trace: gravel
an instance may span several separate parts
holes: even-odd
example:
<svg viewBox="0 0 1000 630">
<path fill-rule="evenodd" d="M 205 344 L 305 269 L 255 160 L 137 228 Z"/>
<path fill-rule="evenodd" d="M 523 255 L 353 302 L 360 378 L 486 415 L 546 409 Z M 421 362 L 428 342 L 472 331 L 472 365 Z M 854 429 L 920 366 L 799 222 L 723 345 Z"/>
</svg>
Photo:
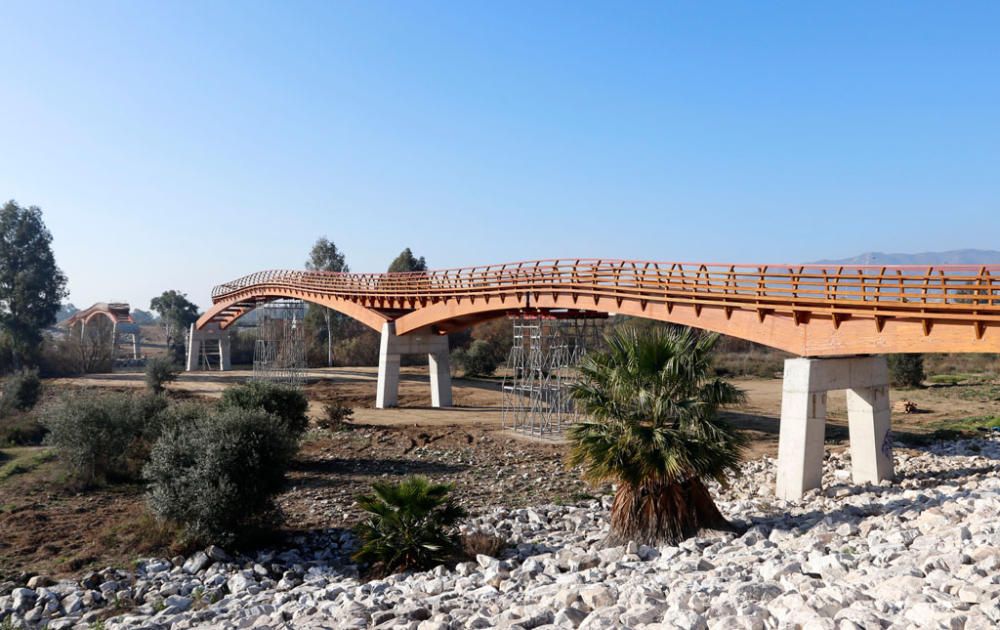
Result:
<svg viewBox="0 0 1000 630">
<path fill-rule="evenodd" d="M 500 559 L 481 555 L 474 561 L 364 582 L 349 557 L 356 544 L 349 531 L 328 530 L 294 540 L 294 546 L 234 558 L 215 546 L 185 558 L 153 558 L 138 562 L 133 572 L 110 568 L 70 581 L 35 580 L 33 588 L 11 583 L 0 584 L 0 619 L 14 627 L 88 628 L 101 619 L 105 628 L 405 628 L 413 630 L 468 628 L 838 628 L 993 628 L 1000 624 L 1000 442 L 988 438 L 939 444 L 923 451 L 896 452 L 897 482 L 855 487 L 849 480 L 849 455 L 827 455 L 823 489 L 792 503 L 773 498 L 774 460 L 749 461 L 728 488 L 714 488 L 720 509 L 743 527 L 743 534 L 706 532 L 677 546 L 606 546 L 608 499 L 571 506 L 547 505 L 516 509 L 497 507 L 468 520 L 464 529 L 489 531 L 509 540 L 512 546 Z"/>
</svg>

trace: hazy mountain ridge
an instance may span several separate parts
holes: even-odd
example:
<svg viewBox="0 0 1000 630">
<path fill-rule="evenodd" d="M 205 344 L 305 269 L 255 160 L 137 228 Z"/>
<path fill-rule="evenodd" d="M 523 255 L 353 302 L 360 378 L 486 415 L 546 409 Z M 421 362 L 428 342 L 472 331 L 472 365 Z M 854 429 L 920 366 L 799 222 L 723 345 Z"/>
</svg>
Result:
<svg viewBox="0 0 1000 630">
<path fill-rule="evenodd" d="M 1000 251 L 975 249 L 962 249 L 940 252 L 928 252 L 911 254 L 900 253 L 867 252 L 853 257 L 840 259 L 827 259 L 815 261 L 815 264 L 831 264 L 890 265 L 977 265 L 1000 264 Z"/>
</svg>

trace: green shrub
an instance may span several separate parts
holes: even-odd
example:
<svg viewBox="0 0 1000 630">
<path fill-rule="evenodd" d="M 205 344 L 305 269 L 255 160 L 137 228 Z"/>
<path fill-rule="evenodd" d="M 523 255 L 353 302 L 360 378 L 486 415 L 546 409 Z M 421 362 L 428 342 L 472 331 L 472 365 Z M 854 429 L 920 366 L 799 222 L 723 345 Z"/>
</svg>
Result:
<svg viewBox="0 0 1000 630">
<path fill-rule="evenodd" d="M 923 356 L 920 354 L 895 354 L 888 357 L 888 364 L 893 385 L 899 387 L 920 387 L 926 377 L 924 367 Z"/>
<path fill-rule="evenodd" d="M 49 432 L 46 440 L 55 447 L 60 458 L 66 463 L 75 479 L 87 485 L 100 482 L 137 480 L 148 455 L 150 447 L 160 431 L 160 414 L 167 406 L 162 397 L 115 393 L 84 392 L 65 396 L 45 412 L 42 423 Z"/>
<path fill-rule="evenodd" d="M 42 384 L 37 372 L 33 370 L 25 370 L 14 373 L 5 380 L 3 386 L 2 399 L 0 405 L 5 414 L 13 410 L 24 411 L 32 409 L 40 398 Z"/>
<path fill-rule="evenodd" d="M 324 412 L 317 424 L 322 428 L 337 431 L 348 428 L 348 424 L 354 413 L 352 408 L 346 405 L 338 398 L 324 405 L 323 410 Z"/>
<path fill-rule="evenodd" d="M 290 386 L 277 384 L 265 381 L 254 381 L 233 386 L 224 390 L 220 404 L 221 409 L 263 410 L 278 417 L 297 433 L 303 433 L 309 424 L 306 414 L 308 407 L 308 400 L 300 390 Z"/>
<path fill-rule="evenodd" d="M 466 376 L 487 376 L 492 375 L 504 360 L 492 345 L 485 340 L 477 339 L 468 348 L 456 350 L 453 354 L 454 361 L 463 371 Z"/>
<path fill-rule="evenodd" d="M 47 434 L 47 429 L 36 419 L 35 414 L 16 413 L 0 417 L 0 446 L 35 446 L 41 444 Z"/>
<path fill-rule="evenodd" d="M 232 542 L 249 526 L 270 521 L 277 513 L 272 499 L 284 484 L 285 472 L 297 449 L 298 433 L 282 420 L 259 409 L 230 408 L 169 425 L 154 445 L 143 475 L 149 484 L 148 501 L 151 509 L 158 517 L 184 526 L 188 537 L 200 543 L 226 544 Z"/>
<path fill-rule="evenodd" d="M 161 394 L 165 389 L 165 385 L 176 380 L 179 370 L 173 360 L 167 357 L 158 357 L 147 360 L 145 370 L 145 382 L 148 389 L 155 394 Z"/>
<path fill-rule="evenodd" d="M 458 520 L 465 516 L 465 511 L 448 496 L 452 486 L 441 484 L 433 484 L 423 477 L 411 477 L 399 483 L 375 483 L 371 494 L 358 496 L 358 505 L 367 515 L 367 519 L 355 528 L 363 544 L 353 557 L 356 562 L 369 563 L 372 575 L 386 575 L 400 571 L 428 569 L 454 558 L 460 548 L 459 539 L 455 526 Z"/>
</svg>

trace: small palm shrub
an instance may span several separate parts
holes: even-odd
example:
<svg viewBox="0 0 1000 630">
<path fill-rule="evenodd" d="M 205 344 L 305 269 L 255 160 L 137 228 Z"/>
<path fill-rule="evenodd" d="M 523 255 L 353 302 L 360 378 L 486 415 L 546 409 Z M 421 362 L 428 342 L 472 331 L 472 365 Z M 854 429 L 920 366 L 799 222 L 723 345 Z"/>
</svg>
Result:
<svg viewBox="0 0 1000 630">
<path fill-rule="evenodd" d="M 919 354 L 894 354 L 888 356 L 888 365 L 893 386 L 913 388 L 921 387 L 926 377 L 924 368 L 923 355 Z"/>
<path fill-rule="evenodd" d="M 308 418 L 306 414 L 308 407 L 308 400 L 299 388 L 263 381 L 253 381 L 229 387 L 224 390 L 219 408 L 226 409 L 261 410 L 276 416 L 287 424 L 296 433 L 303 433 L 308 426 Z"/>
<path fill-rule="evenodd" d="M 742 391 L 712 375 L 711 352 L 719 336 L 698 333 L 682 328 L 656 329 L 640 332 L 630 327 L 614 331 L 606 337 L 607 351 L 587 355 L 580 369 L 580 380 L 573 386 L 573 396 L 588 419 L 572 426 L 567 434 L 571 444 L 569 464 L 583 466 L 584 474 L 590 481 L 618 483 L 611 513 L 610 544 L 634 541 L 647 544 L 674 543 L 694 535 L 703 528 L 728 529 L 732 527 L 718 510 L 704 482 L 710 478 L 724 484 L 726 471 L 736 471 L 741 458 L 743 437 L 717 416 L 722 405 L 743 401 Z"/>
<path fill-rule="evenodd" d="M 166 383 L 173 382 L 177 378 L 179 370 L 171 358 L 165 357 L 155 357 L 147 361 L 145 368 L 145 383 L 147 387 L 152 393 L 157 394 L 164 392 Z"/>
<path fill-rule="evenodd" d="M 142 475 L 149 484 L 147 499 L 151 510 L 161 519 L 182 525 L 190 540 L 205 544 L 227 544 L 236 540 L 254 526 L 273 523 L 278 515 L 273 499 L 284 483 L 286 471 L 298 448 L 298 434 L 279 418 L 260 409 L 231 408 L 200 416 L 191 413 L 168 425 L 154 445 Z"/>
<path fill-rule="evenodd" d="M 14 373 L 4 381 L 0 409 L 5 414 L 13 410 L 22 411 L 27 411 L 33 408 L 39 400 L 42 386 L 37 370 L 25 370 Z"/>
<path fill-rule="evenodd" d="M 160 432 L 160 416 L 167 404 L 163 397 L 135 395 L 130 393 L 106 393 L 86 392 L 64 396 L 46 411 L 41 422 L 49 432 L 46 440 L 55 447 L 58 454 L 68 467 L 74 480 L 85 485 L 107 482 L 137 480 L 150 449 Z"/>
<path fill-rule="evenodd" d="M 400 571 L 428 569 L 452 559 L 460 548 L 456 524 L 467 513 L 448 496 L 451 489 L 449 485 L 432 483 L 422 477 L 410 477 L 399 483 L 374 483 L 372 493 L 358 497 L 358 504 L 368 517 L 355 528 L 363 544 L 353 557 L 355 561 L 369 564 L 373 575 L 386 575 Z"/>
</svg>

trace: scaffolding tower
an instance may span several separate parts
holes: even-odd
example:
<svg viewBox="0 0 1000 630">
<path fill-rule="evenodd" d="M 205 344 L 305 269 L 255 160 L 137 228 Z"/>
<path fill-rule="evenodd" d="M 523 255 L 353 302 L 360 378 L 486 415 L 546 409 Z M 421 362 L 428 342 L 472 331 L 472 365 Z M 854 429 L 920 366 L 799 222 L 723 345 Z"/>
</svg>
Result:
<svg viewBox="0 0 1000 630">
<path fill-rule="evenodd" d="M 301 300 L 276 300 L 255 308 L 256 320 L 256 336 L 254 346 L 253 372 L 252 379 L 284 383 L 292 385 L 300 385 L 306 368 L 306 351 L 304 318 L 305 308 Z"/>
<path fill-rule="evenodd" d="M 513 340 L 502 387 L 502 423 L 504 428 L 542 437 L 555 437 L 579 418 L 570 391 L 577 374 L 576 367 L 589 349 L 595 348 L 600 337 L 600 319 L 582 315 L 578 317 L 537 313 L 529 314 L 523 313 L 512 319 Z"/>
</svg>

